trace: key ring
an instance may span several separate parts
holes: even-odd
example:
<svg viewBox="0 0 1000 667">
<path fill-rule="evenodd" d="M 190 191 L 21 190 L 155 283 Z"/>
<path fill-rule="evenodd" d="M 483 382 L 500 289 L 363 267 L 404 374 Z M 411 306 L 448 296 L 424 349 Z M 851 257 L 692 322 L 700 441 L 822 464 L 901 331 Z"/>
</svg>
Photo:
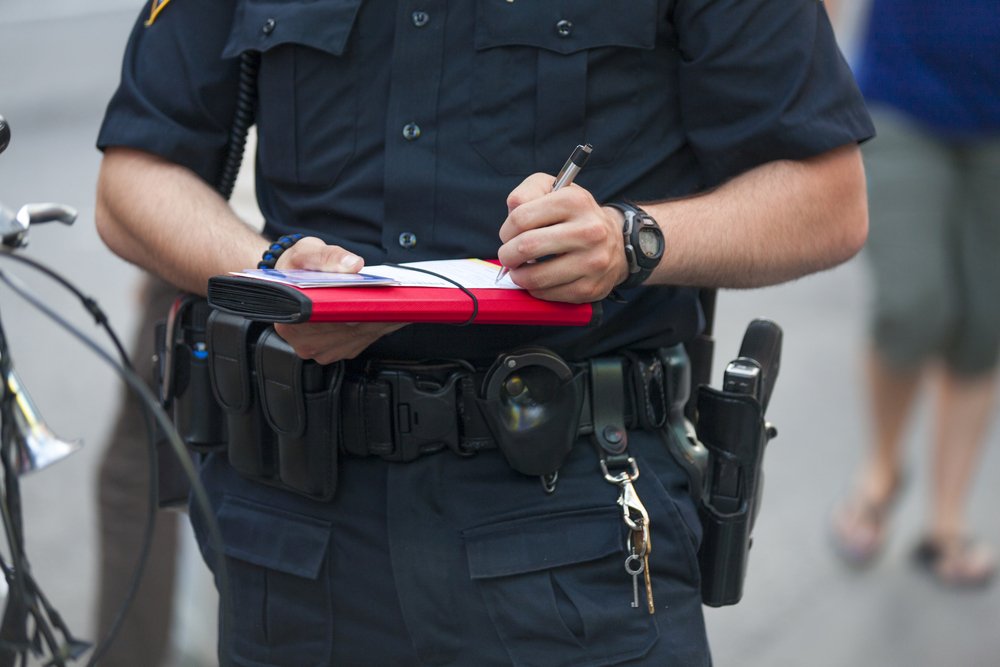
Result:
<svg viewBox="0 0 1000 667">
<path fill-rule="evenodd" d="M 640 557 L 633 554 L 626 558 L 624 566 L 626 571 L 629 576 L 635 577 L 643 573 L 645 568 L 643 559 Z"/>
</svg>

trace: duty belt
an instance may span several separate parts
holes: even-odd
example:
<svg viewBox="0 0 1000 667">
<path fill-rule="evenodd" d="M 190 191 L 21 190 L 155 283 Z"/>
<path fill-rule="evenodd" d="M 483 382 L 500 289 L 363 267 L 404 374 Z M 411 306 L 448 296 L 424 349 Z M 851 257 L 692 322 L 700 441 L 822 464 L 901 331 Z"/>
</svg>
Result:
<svg viewBox="0 0 1000 667">
<path fill-rule="evenodd" d="M 678 409 L 677 400 L 686 401 L 688 376 L 674 372 L 665 351 L 623 352 L 570 364 L 545 348 L 524 348 L 500 355 L 490 368 L 478 368 L 464 361 L 402 362 L 371 360 L 340 362 L 324 366 L 300 359 L 272 327 L 216 311 L 210 316 L 207 329 L 208 366 L 214 397 L 222 409 L 225 452 L 231 464 L 245 477 L 287 488 L 313 498 L 331 498 L 336 484 L 337 452 L 358 456 L 377 456 L 389 461 L 404 462 L 447 449 L 462 457 L 499 448 L 512 468 L 526 475 L 554 474 L 579 436 L 589 434 L 607 452 L 624 451 L 627 429 L 661 429 Z"/>
<path fill-rule="evenodd" d="M 487 378 L 486 370 L 473 370 L 464 362 L 414 363 L 372 361 L 359 373 L 346 373 L 341 392 L 341 451 L 358 456 L 376 456 L 389 461 L 412 461 L 420 456 L 448 449 L 459 456 L 470 456 L 482 451 L 495 449 L 499 446 L 476 403 L 484 398 L 482 390 Z M 652 404 L 644 409 L 645 414 L 663 414 L 665 410 L 665 392 L 657 388 L 651 391 L 642 388 L 641 384 L 658 381 L 663 375 L 655 370 L 658 359 L 652 354 L 613 355 L 607 359 L 621 362 L 625 378 L 637 373 L 640 384 L 626 383 L 623 397 L 626 428 L 658 428 L 663 426 L 663 419 L 638 419 L 633 408 L 639 402 Z M 590 368 L 586 362 L 568 364 L 584 395 L 578 416 L 577 437 L 594 433 Z M 636 398 L 636 388 L 642 397 Z"/>
</svg>

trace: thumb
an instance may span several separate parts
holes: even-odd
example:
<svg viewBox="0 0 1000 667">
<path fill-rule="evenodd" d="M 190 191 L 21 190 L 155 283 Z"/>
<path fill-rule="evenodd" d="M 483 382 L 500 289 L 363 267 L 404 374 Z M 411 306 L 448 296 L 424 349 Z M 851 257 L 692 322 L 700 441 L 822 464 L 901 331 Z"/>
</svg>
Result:
<svg viewBox="0 0 1000 667">
<path fill-rule="evenodd" d="M 364 265 L 363 259 L 339 246 L 329 245 L 316 237 L 304 237 L 283 253 L 276 264 L 276 268 L 285 269 L 297 269 L 345 273 L 357 273 Z"/>
</svg>

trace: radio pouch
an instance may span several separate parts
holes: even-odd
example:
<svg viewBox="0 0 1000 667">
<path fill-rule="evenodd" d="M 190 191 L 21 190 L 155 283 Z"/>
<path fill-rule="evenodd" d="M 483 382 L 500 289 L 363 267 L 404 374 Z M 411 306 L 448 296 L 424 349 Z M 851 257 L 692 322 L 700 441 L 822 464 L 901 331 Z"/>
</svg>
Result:
<svg viewBox="0 0 1000 667">
<path fill-rule="evenodd" d="M 172 354 L 166 355 L 171 365 L 170 372 L 172 379 L 168 400 L 172 408 L 173 421 L 182 440 L 195 452 L 204 452 L 222 449 L 226 441 L 226 424 L 219 416 L 217 411 L 205 408 L 212 404 L 212 391 L 208 361 L 207 342 L 207 325 L 211 308 L 203 298 L 191 295 L 182 295 L 179 299 L 165 343 L 172 346 Z"/>
<path fill-rule="evenodd" d="M 163 408 L 170 415 L 177 433 L 187 449 L 184 455 L 220 450 L 226 446 L 226 425 L 224 417 L 215 409 L 210 377 L 207 347 L 207 324 L 211 308 L 205 299 L 191 294 L 181 294 L 173 302 L 165 322 L 158 323 L 154 330 L 154 381 Z M 158 505 L 162 508 L 186 508 L 190 487 L 190 482 L 175 450 L 169 444 L 165 435 L 158 427 L 156 443 L 157 455 L 157 485 Z"/>
<path fill-rule="evenodd" d="M 344 373 L 343 362 L 326 366 L 301 359 L 287 343 L 271 328 L 267 328 L 257 341 L 255 356 L 258 390 L 264 415 L 271 428 L 277 435 L 277 478 L 282 486 L 316 500 L 330 500 L 336 490 L 339 423 L 339 396 Z"/>
<path fill-rule="evenodd" d="M 763 452 L 768 438 L 762 407 L 753 395 L 723 391 L 701 385 L 697 399 L 698 422 L 697 431 L 698 440 L 709 450 L 708 467 L 705 472 L 699 512 L 703 528 L 703 540 L 698 554 L 702 578 L 702 597 L 704 604 L 714 607 L 737 604 L 742 596 L 752 527 L 759 501 Z"/>
<path fill-rule="evenodd" d="M 208 333 L 209 366 L 215 398 L 226 414 L 229 439 L 227 453 L 230 464 L 242 475 L 266 482 L 276 479 L 277 474 L 276 437 L 266 423 L 259 407 L 258 393 L 250 363 L 254 345 L 266 325 L 248 320 L 240 316 L 214 311 L 209 318 Z"/>
</svg>

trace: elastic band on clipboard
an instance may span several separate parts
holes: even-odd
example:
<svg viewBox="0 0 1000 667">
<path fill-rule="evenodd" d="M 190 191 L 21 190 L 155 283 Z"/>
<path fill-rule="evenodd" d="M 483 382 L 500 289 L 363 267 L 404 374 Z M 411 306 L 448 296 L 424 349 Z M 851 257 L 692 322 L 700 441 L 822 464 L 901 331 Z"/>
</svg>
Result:
<svg viewBox="0 0 1000 667">
<path fill-rule="evenodd" d="M 393 263 L 386 263 L 387 266 L 409 270 L 431 275 L 447 282 L 453 285 L 459 289 L 471 299 L 473 308 L 470 317 L 465 321 L 455 326 L 467 326 L 473 323 L 477 317 L 479 308 L 478 299 L 472 291 L 463 285 L 451 278 L 436 272 L 425 269 Z"/>
</svg>

